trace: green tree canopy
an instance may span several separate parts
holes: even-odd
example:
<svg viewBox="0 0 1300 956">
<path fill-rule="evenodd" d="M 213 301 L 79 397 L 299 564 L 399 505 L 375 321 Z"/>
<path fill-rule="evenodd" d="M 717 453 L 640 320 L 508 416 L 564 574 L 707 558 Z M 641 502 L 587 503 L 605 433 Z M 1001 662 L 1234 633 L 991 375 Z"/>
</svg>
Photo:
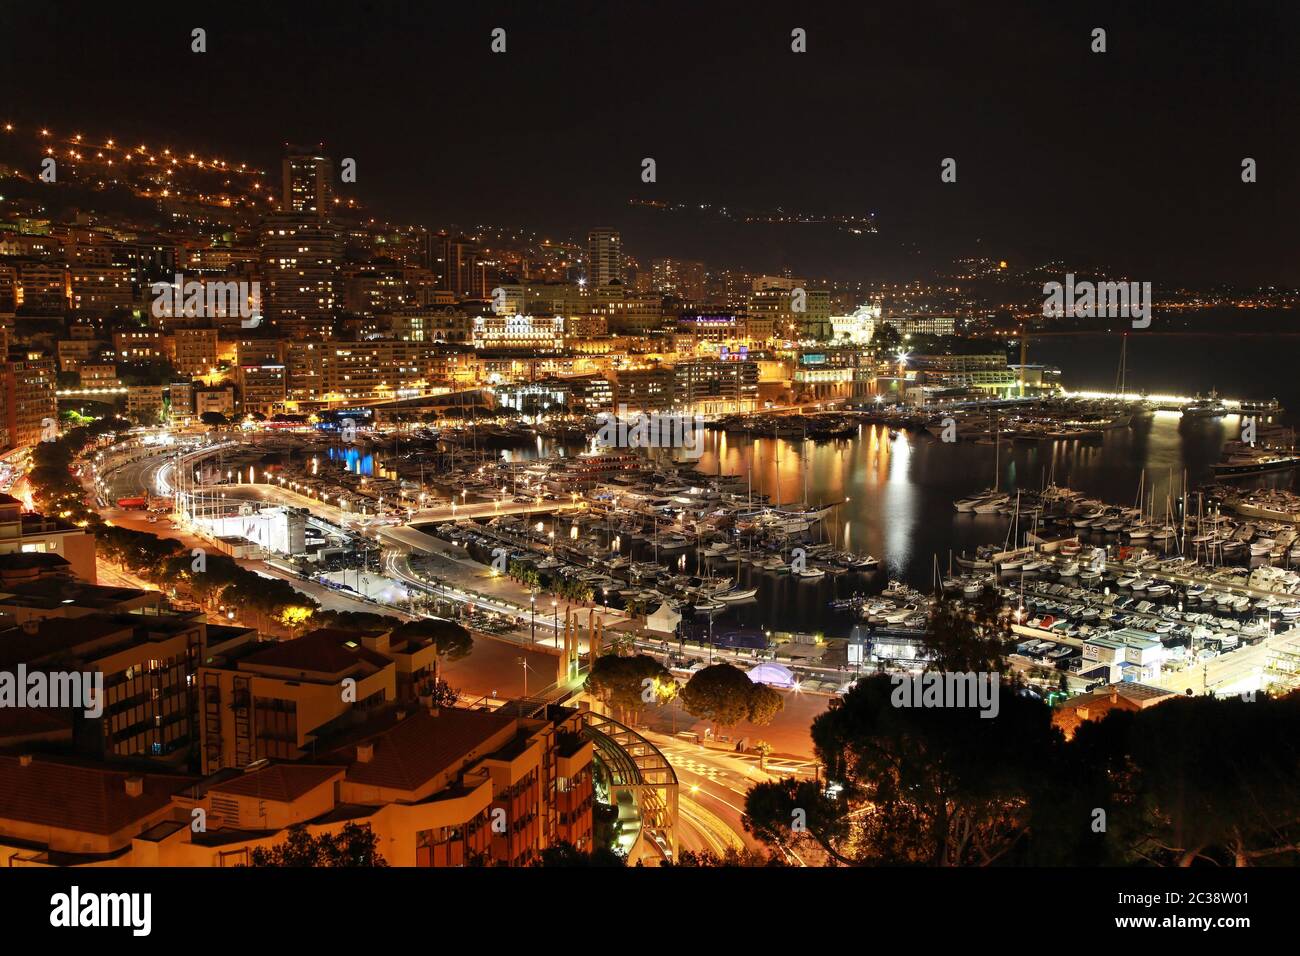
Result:
<svg viewBox="0 0 1300 956">
<path fill-rule="evenodd" d="M 337 835 L 327 832 L 314 837 L 302 824 L 292 826 L 283 842 L 268 848 L 254 848 L 250 855 L 250 866 L 259 867 L 387 867 L 387 863 L 378 850 L 378 837 L 369 826 L 347 823 Z"/>
<path fill-rule="evenodd" d="M 705 667 L 691 676 L 681 694 L 682 704 L 691 715 L 726 728 L 743 721 L 758 725 L 769 724 L 784 707 L 784 698 L 770 687 L 753 682 L 744 672 L 733 665 L 725 662 Z"/>
<path fill-rule="evenodd" d="M 656 705 L 675 696 L 677 685 L 671 674 L 659 661 L 647 655 L 624 656 L 606 654 L 596 658 L 585 683 L 585 690 L 624 714 L 637 714 L 643 707 Z"/>
<path fill-rule="evenodd" d="M 1027 835 L 1036 786 L 1061 736 L 1050 724 L 1050 711 L 1038 700 L 1002 692 L 996 717 L 987 720 L 975 707 L 896 707 L 891 677 L 880 675 L 859 680 L 848 693 L 812 723 L 814 748 L 830 786 L 789 780 L 755 786 L 746 801 L 745 826 L 762 840 L 781 846 L 812 838 L 831 858 L 846 864 L 986 865 L 997 861 Z"/>
</svg>

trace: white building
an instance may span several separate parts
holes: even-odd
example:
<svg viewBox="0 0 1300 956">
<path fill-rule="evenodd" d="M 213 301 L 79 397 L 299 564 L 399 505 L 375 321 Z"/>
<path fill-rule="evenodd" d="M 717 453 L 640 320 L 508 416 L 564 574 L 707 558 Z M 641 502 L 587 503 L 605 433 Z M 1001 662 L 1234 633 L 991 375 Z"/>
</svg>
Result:
<svg viewBox="0 0 1300 956">
<path fill-rule="evenodd" d="M 473 319 L 472 342 L 475 348 L 497 348 L 559 350 L 564 347 L 565 319 L 561 316 L 548 317 L 514 314 L 478 316 Z"/>
<path fill-rule="evenodd" d="M 829 318 L 832 341 L 837 344 L 846 343 L 856 345 L 864 345 L 869 344 L 881 319 L 882 310 L 879 303 L 861 306 L 849 315 L 837 316 L 833 315 Z"/>
</svg>

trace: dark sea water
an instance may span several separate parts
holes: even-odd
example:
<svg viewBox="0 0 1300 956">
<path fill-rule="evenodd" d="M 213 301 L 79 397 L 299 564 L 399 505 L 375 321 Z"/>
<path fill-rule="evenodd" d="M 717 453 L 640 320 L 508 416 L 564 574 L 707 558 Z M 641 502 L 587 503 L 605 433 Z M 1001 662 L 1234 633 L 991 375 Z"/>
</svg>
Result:
<svg viewBox="0 0 1300 956">
<path fill-rule="evenodd" d="M 1150 330 L 1135 330 L 1127 335 L 1126 390 L 1183 395 L 1216 390 L 1223 397 L 1237 399 L 1278 399 L 1293 413 L 1300 411 L 1300 316 L 1293 334 L 1261 334 L 1231 331 L 1234 320 L 1226 313 L 1223 332 L 1168 334 Z M 1031 337 L 1028 362 L 1060 368 L 1065 388 L 1113 391 L 1116 385 L 1123 341 L 1119 335 L 1078 335 Z"/>
</svg>

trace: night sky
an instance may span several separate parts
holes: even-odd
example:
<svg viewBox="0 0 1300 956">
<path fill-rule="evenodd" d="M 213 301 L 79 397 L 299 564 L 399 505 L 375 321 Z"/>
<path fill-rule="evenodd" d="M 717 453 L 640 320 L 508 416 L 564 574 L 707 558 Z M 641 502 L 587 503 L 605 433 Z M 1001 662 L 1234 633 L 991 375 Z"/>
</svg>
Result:
<svg viewBox="0 0 1300 956">
<path fill-rule="evenodd" d="M 712 263 L 866 279 L 922 277 L 955 255 L 982 254 L 1030 266 L 1055 257 L 1157 282 L 1300 284 L 1294 237 L 1297 201 L 1298 4 L 1281 2 L 963 3 L 448 3 L 123 4 L 8 3 L 0 13 L 0 115 L 7 120 L 206 150 L 277 171 L 282 142 L 324 143 L 330 155 L 358 160 L 358 194 L 383 215 L 424 224 L 511 224 L 574 238 L 596 224 L 620 227 L 630 255 L 699 257 Z M 809 213 L 877 214 L 878 236 L 852 236 L 826 226 L 748 226 L 629 207 L 633 197 Z M 208 53 L 191 54 L 189 30 L 208 30 Z M 508 53 L 490 53 L 490 30 L 506 28 Z M 1241 159 L 1257 159 L 1259 183 L 1241 183 Z M 790 52 L 792 28 L 807 29 L 809 52 Z M 657 160 L 658 183 L 640 182 L 642 157 Z M 943 157 L 958 162 L 957 184 L 939 182 Z M 1090 52 L 1092 28 L 1108 30 L 1106 54 Z"/>
</svg>

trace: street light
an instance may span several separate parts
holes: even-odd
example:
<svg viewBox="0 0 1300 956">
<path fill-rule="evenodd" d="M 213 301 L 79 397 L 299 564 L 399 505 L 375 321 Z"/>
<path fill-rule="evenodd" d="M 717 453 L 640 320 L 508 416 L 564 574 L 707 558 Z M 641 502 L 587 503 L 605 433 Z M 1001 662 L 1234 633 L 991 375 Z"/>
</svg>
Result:
<svg viewBox="0 0 1300 956">
<path fill-rule="evenodd" d="M 536 643 L 535 630 L 536 593 L 530 594 L 530 643 Z"/>
</svg>

